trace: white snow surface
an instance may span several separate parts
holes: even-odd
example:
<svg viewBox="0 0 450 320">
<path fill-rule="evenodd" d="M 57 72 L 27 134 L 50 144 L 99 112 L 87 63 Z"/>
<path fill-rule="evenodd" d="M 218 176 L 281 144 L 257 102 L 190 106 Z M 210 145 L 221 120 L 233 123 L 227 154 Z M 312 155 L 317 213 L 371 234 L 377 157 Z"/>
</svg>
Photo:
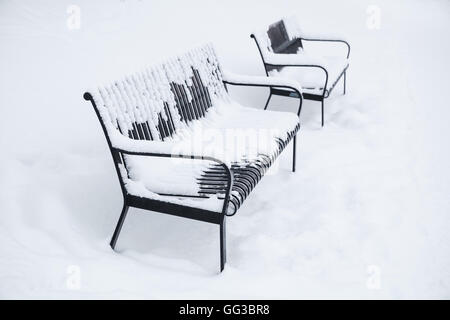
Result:
<svg viewBox="0 0 450 320">
<path fill-rule="evenodd" d="M 0 76 L 1 135 L 0 198 L 0 298 L 276 298 L 450 298 L 450 152 L 448 147 L 450 110 L 447 96 L 450 46 L 444 35 L 450 26 L 450 5 L 447 0 L 375 1 L 237 1 L 215 2 L 200 0 L 192 2 L 168 1 L 20 1 L 2 1 L 0 5 Z M 91 105 L 81 98 L 85 89 L 157 63 L 204 42 L 213 41 L 224 68 L 239 74 L 265 75 L 258 51 L 248 34 L 289 14 L 297 15 L 301 29 L 324 34 L 344 34 L 353 47 L 346 96 L 340 95 L 339 85 L 325 104 L 325 128 L 320 127 L 320 103 L 308 101 L 303 105 L 297 152 L 297 172 L 292 174 L 290 147 L 281 156 L 274 172 L 265 176 L 235 216 L 227 220 L 227 267 L 219 274 L 219 228 L 214 225 L 131 208 L 114 253 L 107 245 L 122 208 L 121 192 L 103 133 Z M 262 108 L 267 97 L 267 89 L 229 88 L 231 95 L 242 104 Z M 298 99 L 279 98 L 272 98 L 270 110 L 295 111 Z M 70 29 L 68 7 L 76 2 L 80 9 L 80 29 Z M 371 27 L 369 6 L 377 5 L 380 13 L 379 29 Z"/>
</svg>

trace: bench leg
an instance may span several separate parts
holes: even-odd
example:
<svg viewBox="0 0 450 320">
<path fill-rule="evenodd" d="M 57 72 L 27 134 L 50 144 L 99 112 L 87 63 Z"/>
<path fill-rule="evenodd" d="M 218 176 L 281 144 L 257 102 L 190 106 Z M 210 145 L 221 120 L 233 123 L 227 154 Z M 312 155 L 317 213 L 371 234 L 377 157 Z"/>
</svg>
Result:
<svg viewBox="0 0 450 320">
<path fill-rule="evenodd" d="M 111 248 L 114 250 L 117 240 L 124 222 L 129 208 L 125 203 L 122 210 L 122 211 L 115 229 L 111 240 L 110 243 Z"/>
<path fill-rule="evenodd" d="M 346 70 L 344 73 L 343 91 L 343 95 L 347 94 L 346 93 Z"/>
<path fill-rule="evenodd" d="M 321 114 L 322 118 L 321 122 L 322 128 L 324 125 L 324 100 L 322 100 L 321 103 Z"/>
<path fill-rule="evenodd" d="M 270 93 L 265 105 L 264 110 L 266 110 L 268 106 L 272 96 L 272 92 Z"/>
<path fill-rule="evenodd" d="M 296 166 L 296 134 L 293 139 L 293 159 L 292 168 L 292 172 L 295 172 Z"/>
<path fill-rule="evenodd" d="M 226 217 L 224 214 L 219 225 L 220 227 L 220 272 L 222 272 L 225 266 L 226 260 Z"/>
</svg>

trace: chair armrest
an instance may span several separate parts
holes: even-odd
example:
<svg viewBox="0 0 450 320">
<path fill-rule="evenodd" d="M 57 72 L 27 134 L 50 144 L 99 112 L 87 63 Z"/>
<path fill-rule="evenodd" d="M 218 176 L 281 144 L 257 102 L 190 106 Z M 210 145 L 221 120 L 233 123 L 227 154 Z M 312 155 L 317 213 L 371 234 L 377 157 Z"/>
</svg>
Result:
<svg viewBox="0 0 450 320">
<path fill-rule="evenodd" d="M 264 87 L 275 88 L 285 88 L 293 90 L 296 94 L 300 101 L 299 103 L 299 107 L 297 112 L 297 116 L 300 116 L 301 109 L 303 100 L 302 89 L 300 84 L 296 81 L 284 78 L 257 76 L 240 75 L 224 71 L 223 72 L 223 82 L 226 84 L 242 86 Z"/>
<path fill-rule="evenodd" d="M 252 76 L 235 74 L 227 71 L 223 71 L 223 82 L 228 84 L 235 85 L 250 86 L 273 87 L 282 87 L 291 89 L 295 91 L 301 99 L 302 93 L 302 89 L 300 84 L 296 81 L 288 79 L 262 76 Z"/>
<path fill-rule="evenodd" d="M 320 69 L 325 73 L 325 78 L 322 95 L 325 96 L 327 84 L 328 84 L 328 72 L 322 59 L 318 58 L 305 57 L 301 55 L 289 54 L 271 54 L 265 56 L 264 64 L 273 67 L 290 67 L 313 68 Z"/>
<path fill-rule="evenodd" d="M 318 56 L 313 56 L 305 54 L 294 54 L 278 53 L 266 52 L 264 59 L 264 63 L 267 65 L 284 67 L 285 66 L 309 66 L 313 67 L 317 66 L 325 68 L 326 62 L 322 57 Z"/>
<path fill-rule="evenodd" d="M 347 47 L 347 60 L 349 57 L 351 48 L 349 43 L 346 41 L 342 39 L 337 39 L 323 38 L 319 36 L 313 36 L 315 37 L 301 38 L 302 41 L 321 42 L 329 42 L 342 43 L 346 45 Z"/>
</svg>

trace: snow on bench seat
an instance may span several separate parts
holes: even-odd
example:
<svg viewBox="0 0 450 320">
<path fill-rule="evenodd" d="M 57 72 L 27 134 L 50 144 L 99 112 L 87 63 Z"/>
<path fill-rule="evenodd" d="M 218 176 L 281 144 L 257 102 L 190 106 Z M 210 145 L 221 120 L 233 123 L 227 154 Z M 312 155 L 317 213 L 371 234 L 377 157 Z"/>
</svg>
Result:
<svg viewBox="0 0 450 320">
<path fill-rule="evenodd" d="M 272 163 L 284 147 L 299 129 L 298 117 L 291 113 L 272 111 L 261 112 L 260 110 L 244 107 L 235 102 L 221 102 L 216 106 L 210 109 L 204 118 L 194 121 L 190 127 L 172 137 L 166 141 L 178 141 L 178 146 L 183 149 L 185 145 L 194 146 L 199 139 L 203 139 L 201 148 L 208 148 L 209 152 L 230 163 L 236 168 L 241 167 L 253 167 L 257 170 L 262 170 L 256 165 L 261 162 Z M 219 190 L 207 173 L 212 170 L 221 171 L 214 163 L 205 163 L 205 161 L 180 159 L 165 159 L 140 156 L 125 156 L 129 175 L 126 186 L 129 192 L 138 196 L 155 196 L 151 193 L 162 195 L 168 194 L 183 195 L 183 197 L 164 196 L 157 198 L 168 202 L 183 203 L 188 206 L 193 205 L 202 209 L 221 212 L 223 202 L 224 186 Z M 238 170 L 234 170 L 234 184 L 232 190 L 231 204 L 228 209 L 227 215 L 234 214 L 261 177 L 260 173 L 248 173 L 248 177 L 238 176 Z M 213 185 L 215 185 L 218 197 L 212 197 L 214 201 L 201 201 L 212 196 L 207 189 Z M 243 179 L 249 179 L 253 183 L 239 183 Z M 249 189 L 248 185 L 252 186 L 250 190 L 243 192 L 242 188 Z M 192 196 L 191 200 L 185 197 Z"/>
</svg>

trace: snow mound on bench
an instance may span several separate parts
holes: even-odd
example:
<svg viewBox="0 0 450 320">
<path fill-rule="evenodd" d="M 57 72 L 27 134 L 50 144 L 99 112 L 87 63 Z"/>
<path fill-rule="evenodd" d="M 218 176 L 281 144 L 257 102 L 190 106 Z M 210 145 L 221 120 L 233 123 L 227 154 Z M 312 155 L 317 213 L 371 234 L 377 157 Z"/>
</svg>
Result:
<svg viewBox="0 0 450 320">
<path fill-rule="evenodd" d="M 287 141 L 290 133 L 295 131 L 300 119 L 293 113 L 273 111 L 265 111 L 244 107 L 235 102 L 220 102 L 215 107 L 210 109 L 205 117 L 194 121 L 191 126 L 184 129 L 169 139 L 166 143 L 172 143 L 176 149 L 190 149 L 192 154 L 207 154 L 230 163 L 254 162 L 263 155 L 270 157 L 276 157 L 279 149 L 279 141 Z M 167 202 L 180 204 L 220 212 L 224 201 L 215 197 L 215 201 L 200 199 L 184 198 L 158 195 L 165 194 L 195 196 L 199 196 L 199 186 L 196 179 L 215 162 L 191 159 L 167 158 L 129 155 L 125 157 L 129 179 L 125 179 L 128 192 L 134 195 Z"/>
</svg>

